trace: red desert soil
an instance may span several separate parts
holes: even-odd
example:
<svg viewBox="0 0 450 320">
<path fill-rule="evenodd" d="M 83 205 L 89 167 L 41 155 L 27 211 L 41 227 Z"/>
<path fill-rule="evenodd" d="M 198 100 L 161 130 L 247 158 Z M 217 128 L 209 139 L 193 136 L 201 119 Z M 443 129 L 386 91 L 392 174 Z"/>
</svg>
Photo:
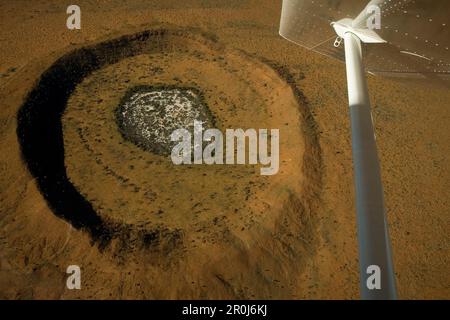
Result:
<svg viewBox="0 0 450 320">
<path fill-rule="evenodd" d="M 228 298 L 321 299 L 358 298 L 358 264 L 349 124 L 344 64 L 295 46 L 277 35 L 281 1 L 162 1 L 77 1 L 82 11 L 82 30 L 70 31 L 65 27 L 66 6 L 59 1 L 0 1 L 0 103 L 0 299 L 139 298 Z M 368 76 L 382 170 L 399 297 L 407 299 L 450 299 L 449 254 L 450 127 L 450 90 L 396 82 Z M 119 237 L 101 249 L 86 231 L 76 229 L 53 213 L 41 194 L 22 157 L 16 133 L 18 110 L 42 73 L 59 57 L 77 48 L 141 31 L 157 28 L 180 29 L 193 36 L 191 40 L 173 39 L 174 47 L 183 47 L 182 51 L 158 52 L 128 58 L 94 72 L 78 85 L 62 118 L 67 172 L 71 182 L 105 220 L 130 225 L 136 233 L 127 238 Z M 173 168 L 167 159 L 144 151 L 122 138 L 114 121 L 114 109 L 129 87 L 162 83 L 168 85 L 197 86 L 204 92 L 207 103 L 219 120 L 218 128 L 280 128 L 280 172 L 273 176 L 259 176 L 259 168 L 248 166 L 185 166 Z M 66 290 L 66 267 L 72 263 L 82 267 L 82 290 Z M 159 243 L 147 247 L 135 239 L 141 230 L 160 230 Z M 176 242 L 167 235 L 174 230 L 181 230 Z M 116 176 L 126 176 L 128 183 L 118 181 Z"/>
</svg>

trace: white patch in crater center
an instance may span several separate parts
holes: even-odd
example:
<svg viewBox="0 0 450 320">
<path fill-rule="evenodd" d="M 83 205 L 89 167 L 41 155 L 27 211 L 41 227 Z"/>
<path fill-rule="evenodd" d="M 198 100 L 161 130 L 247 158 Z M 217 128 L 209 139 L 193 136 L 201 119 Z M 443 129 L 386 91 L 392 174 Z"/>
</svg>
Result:
<svg viewBox="0 0 450 320">
<path fill-rule="evenodd" d="M 160 154 L 169 154 L 173 143 L 170 138 L 170 134 L 177 129 L 184 128 L 190 130 L 192 129 L 194 120 L 202 121 L 206 128 L 212 126 L 212 120 L 207 107 L 199 95 L 193 89 L 185 88 L 166 88 L 143 88 L 132 94 L 119 108 L 118 117 L 119 126 L 123 134 L 132 141 L 150 151 Z"/>
</svg>

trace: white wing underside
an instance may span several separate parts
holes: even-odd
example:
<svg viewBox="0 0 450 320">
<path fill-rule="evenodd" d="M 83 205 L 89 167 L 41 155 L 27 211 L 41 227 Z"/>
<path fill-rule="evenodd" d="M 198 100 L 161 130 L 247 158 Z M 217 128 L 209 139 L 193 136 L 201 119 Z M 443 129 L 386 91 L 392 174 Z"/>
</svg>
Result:
<svg viewBox="0 0 450 320">
<path fill-rule="evenodd" d="M 373 0 L 369 2 L 358 0 L 283 0 L 283 5 L 280 26 L 280 35 L 291 41 L 309 49 L 343 61 L 344 57 L 343 45 L 337 48 L 333 45 L 337 34 L 330 24 L 347 18 L 352 21 L 352 27 L 359 32 L 359 37 L 367 37 L 363 39 L 364 61 L 366 70 L 372 74 L 409 79 L 425 79 L 450 87 L 450 0 Z M 370 41 L 374 35 L 365 33 L 371 30 L 366 30 L 366 21 L 371 16 L 366 9 L 372 5 L 376 5 L 380 8 L 381 16 L 381 28 L 375 31 L 379 39 L 375 41 Z"/>
</svg>

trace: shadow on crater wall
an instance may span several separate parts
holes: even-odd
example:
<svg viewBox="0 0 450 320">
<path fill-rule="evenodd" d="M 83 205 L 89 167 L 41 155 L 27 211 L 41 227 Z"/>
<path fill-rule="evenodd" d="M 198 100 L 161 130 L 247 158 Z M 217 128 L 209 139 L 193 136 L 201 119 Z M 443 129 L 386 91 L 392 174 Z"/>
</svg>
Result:
<svg viewBox="0 0 450 320">
<path fill-rule="evenodd" d="M 164 36 L 168 34 L 167 30 L 143 31 L 134 35 L 123 37 L 96 45 L 75 50 L 58 59 L 53 65 L 42 74 L 37 84 L 28 95 L 25 102 L 19 110 L 17 133 L 23 158 L 27 164 L 31 174 L 35 177 L 40 190 L 55 215 L 66 220 L 77 229 L 83 229 L 89 232 L 94 241 L 98 241 L 104 245 L 108 244 L 113 237 L 124 237 L 124 232 L 130 232 L 131 226 L 118 226 L 104 221 L 85 198 L 81 195 L 68 178 L 64 161 L 64 143 L 61 119 L 69 98 L 79 83 L 92 72 L 104 66 L 120 61 L 121 59 L 164 47 Z M 154 239 L 157 243 L 157 238 L 152 231 L 150 237 L 140 233 L 140 237 L 148 244 L 148 239 Z M 175 233 L 174 237 L 178 239 L 180 235 Z"/>
</svg>

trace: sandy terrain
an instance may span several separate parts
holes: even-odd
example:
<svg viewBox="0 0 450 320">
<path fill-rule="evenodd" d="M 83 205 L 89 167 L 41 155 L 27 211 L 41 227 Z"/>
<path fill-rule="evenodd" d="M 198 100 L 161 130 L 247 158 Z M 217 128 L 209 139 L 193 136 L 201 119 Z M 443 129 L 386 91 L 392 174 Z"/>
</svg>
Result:
<svg viewBox="0 0 450 320">
<path fill-rule="evenodd" d="M 350 136 L 344 64 L 295 46 L 277 35 L 281 1 L 152 1 L 78 1 L 82 11 L 82 30 L 73 32 L 66 28 L 66 5 L 55 1 L 4 1 L 0 2 L 0 191 L 0 298 L 13 299 L 221 298 L 342 299 L 358 298 L 358 266 Z M 450 188 L 449 151 L 450 90 L 414 84 L 407 84 L 368 76 L 382 170 L 399 297 L 407 299 L 450 299 L 449 251 L 449 192 Z M 200 88 L 220 128 L 280 128 L 280 172 L 273 176 L 260 176 L 258 166 L 185 166 L 174 168 L 166 158 L 149 153 L 123 139 L 115 124 L 114 111 L 126 91 L 134 86 L 156 84 L 194 86 Z M 162 49 L 128 57 L 103 67 L 86 76 L 71 95 L 61 121 L 67 177 L 111 231 L 110 239 L 100 242 L 88 230 L 74 227 L 51 209 L 22 156 L 17 133 L 17 112 L 41 75 L 60 57 L 76 49 L 143 31 L 159 29 L 183 31 L 172 36 Z M 66 290 L 66 267 L 72 263 L 82 267 L 82 290 Z"/>
</svg>

